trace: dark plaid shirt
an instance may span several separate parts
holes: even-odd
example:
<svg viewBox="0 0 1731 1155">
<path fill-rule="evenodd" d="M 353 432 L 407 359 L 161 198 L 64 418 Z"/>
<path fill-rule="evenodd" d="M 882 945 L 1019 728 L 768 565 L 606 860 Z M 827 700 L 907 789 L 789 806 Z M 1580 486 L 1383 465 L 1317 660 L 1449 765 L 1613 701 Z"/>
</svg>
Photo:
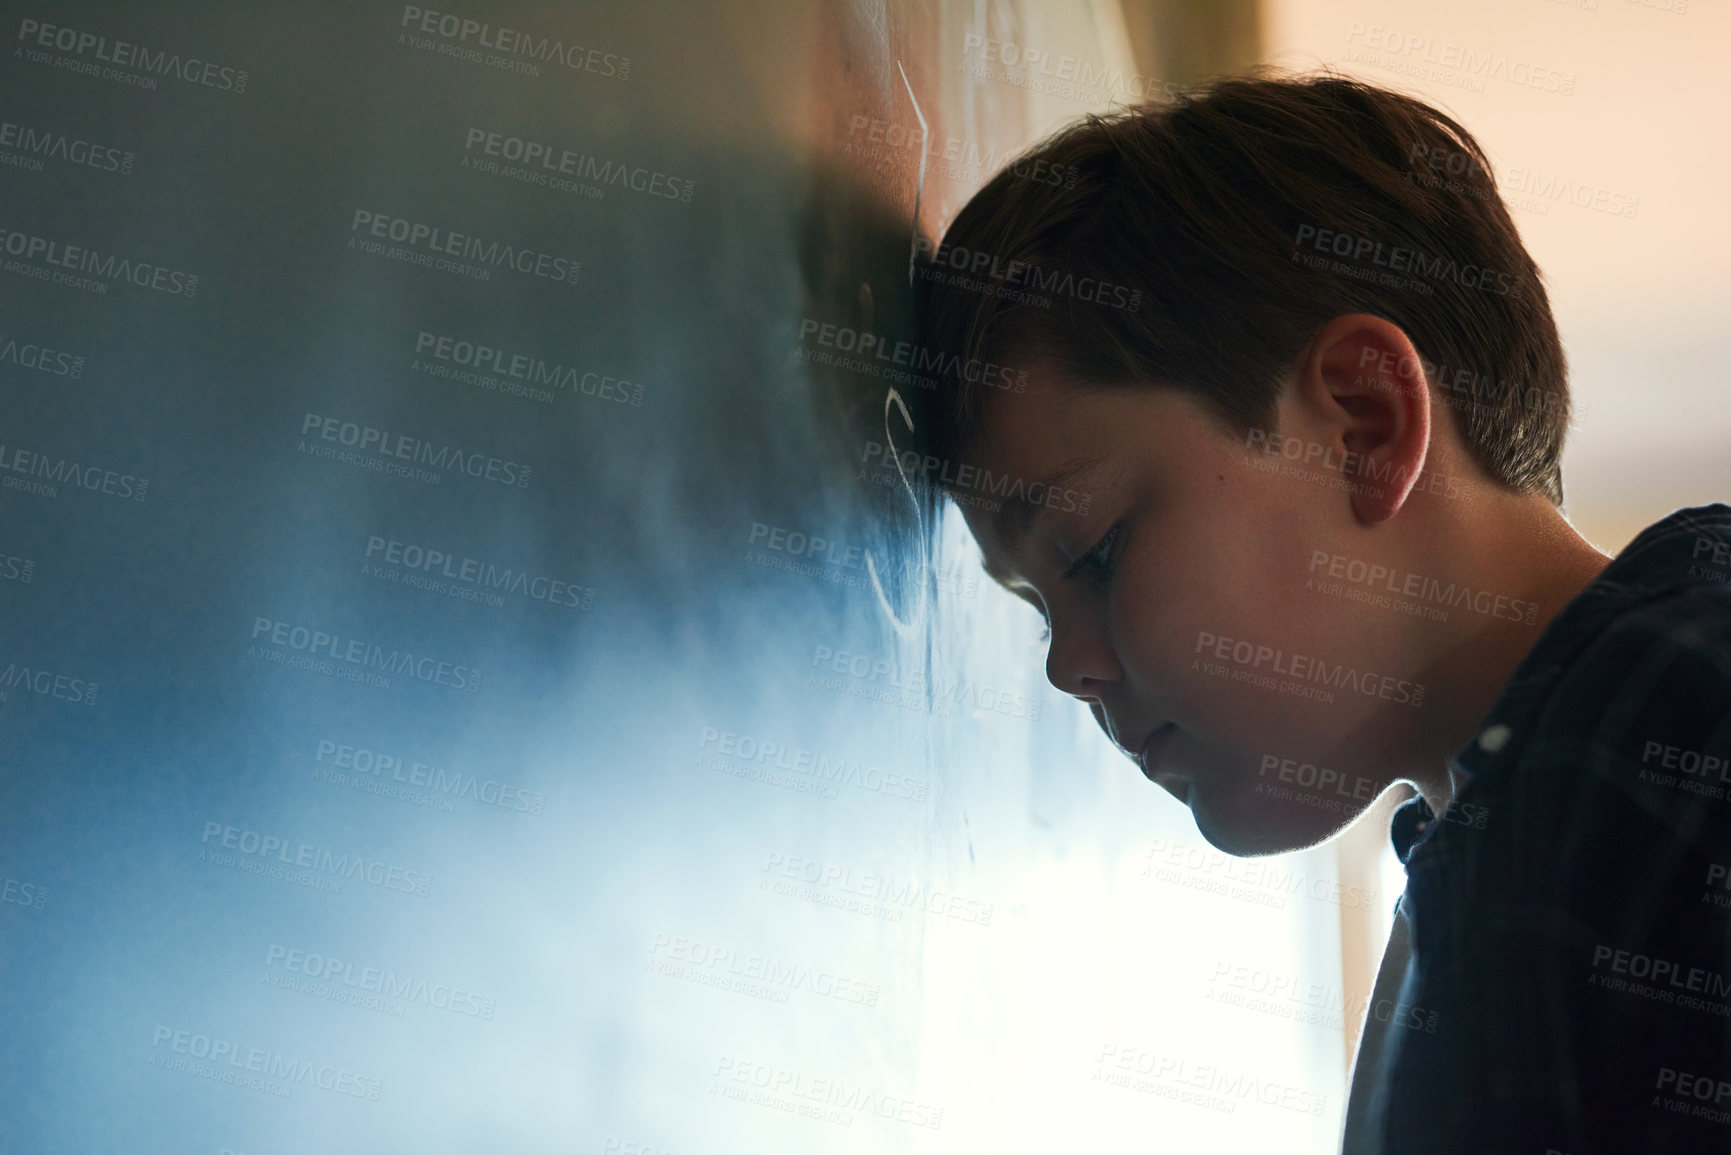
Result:
<svg viewBox="0 0 1731 1155">
<path fill-rule="evenodd" d="M 1399 811 L 1392 832 L 1409 874 L 1403 903 L 1412 947 L 1365 1109 L 1376 1155 L 1561 1155 L 1731 1152 L 1731 508 L 1717 504 L 1678 512 L 1647 529 L 1556 617 L 1505 687 L 1473 739 L 1451 762 L 1460 786 L 1440 820 L 1416 799 Z"/>
</svg>

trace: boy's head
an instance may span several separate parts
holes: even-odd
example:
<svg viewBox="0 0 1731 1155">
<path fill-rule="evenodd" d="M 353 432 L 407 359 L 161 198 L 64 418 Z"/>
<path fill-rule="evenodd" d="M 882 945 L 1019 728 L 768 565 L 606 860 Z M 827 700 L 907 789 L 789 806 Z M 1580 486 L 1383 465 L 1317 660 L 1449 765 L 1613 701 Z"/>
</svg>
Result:
<svg viewBox="0 0 1731 1155">
<path fill-rule="evenodd" d="M 1314 843 L 1342 828 L 1393 779 L 1441 772 L 1427 760 L 1453 740 L 1450 705 L 1471 700 L 1463 655 L 1529 647 L 1539 607 L 1531 587 L 1473 589 L 1471 579 L 1498 571 L 1490 552 L 1546 528 L 1561 502 L 1560 453 L 1569 418 L 1564 356 L 1537 268 L 1522 246 L 1478 144 L 1453 120 L 1413 99 L 1342 78 L 1228 80 L 1172 103 L 1084 119 L 1001 172 L 963 209 L 926 265 L 925 345 L 958 354 L 948 365 L 993 367 L 946 378 L 932 407 L 928 448 L 997 578 L 1040 609 L 1052 631 L 1047 673 L 1056 686 L 1085 700 L 1109 735 L 1192 810 L 1205 837 L 1230 853 L 1271 852 Z"/>
</svg>

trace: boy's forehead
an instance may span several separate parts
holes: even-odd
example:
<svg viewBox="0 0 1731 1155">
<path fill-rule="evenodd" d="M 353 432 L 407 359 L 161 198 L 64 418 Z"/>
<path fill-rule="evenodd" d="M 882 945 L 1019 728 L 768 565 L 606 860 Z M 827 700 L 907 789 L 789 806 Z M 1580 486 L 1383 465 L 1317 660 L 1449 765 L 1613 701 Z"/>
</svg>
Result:
<svg viewBox="0 0 1731 1155">
<path fill-rule="evenodd" d="M 983 458 L 1013 458 L 1020 461 L 1037 460 L 1044 455 L 1064 455 L 1064 444 L 1090 432 L 1085 421 L 1087 390 L 1068 382 L 1047 367 L 1030 368 L 1023 391 L 996 393 L 983 398 L 981 424 L 968 444 L 971 456 Z"/>
<path fill-rule="evenodd" d="M 1024 493 L 1027 487 L 1081 454 L 1100 450 L 1098 437 L 1089 434 L 1078 410 L 1061 405 L 1052 386 L 1031 385 L 1025 393 L 992 397 L 986 405 L 981 426 L 965 444 L 958 465 L 968 465 L 984 496 Z M 986 502 L 999 509 L 989 520 L 996 526 L 1010 527 L 1018 517 L 1013 500 Z"/>
<path fill-rule="evenodd" d="M 1183 404 L 1182 394 L 1151 383 L 1114 386 L 1085 383 L 1049 365 L 1031 364 L 1023 392 L 997 392 L 985 400 L 979 424 L 958 453 L 960 460 L 1030 481 L 1044 480 L 1083 459 L 1103 459 L 1148 444 L 1150 434 L 1185 418 L 1171 411 L 1172 402 Z"/>
<path fill-rule="evenodd" d="M 991 515 L 981 511 L 970 503 L 964 503 L 960 507 L 964 519 L 980 551 L 982 567 L 987 576 L 1005 588 L 1013 590 L 1025 581 L 1015 555 L 995 529 Z"/>
<path fill-rule="evenodd" d="M 981 548 L 989 575 L 1001 581 L 1014 574 L 1013 557 L 1038 519 L 1066 507 L 1072 517 L 1078 507 L 1086 509 L 1088 494 L 1074 495 L 1106 460 L 1113 446 L 1113 430 L 1082 397 L 1087 391 L 1049 380 L 1031 380 L 1026 392 L 992 397 L 979 432 L 968 443 L 963 460 L 970 470 L 950 485 L 966 499 L 959 502 L 965 520 Z"/>
<path fill-rule="evenodd" d="M 1004 472 L 980 477 L 1004 496 L 987 505 L 986 511 L 975 511 L 973 502 L 963 502 L 964 515 L 983 551 L 990 557 L 989 545 L 1001 554 L 1015 554 L 1040 522 L 1055 517 L 1072 517 L 1086 511 L 1094 496 L 1089 491 L 1107 459 L 1104 454 L 1085 454 L 1063 460 L 1051 468 L 1019 476 Z"/>
</svg>

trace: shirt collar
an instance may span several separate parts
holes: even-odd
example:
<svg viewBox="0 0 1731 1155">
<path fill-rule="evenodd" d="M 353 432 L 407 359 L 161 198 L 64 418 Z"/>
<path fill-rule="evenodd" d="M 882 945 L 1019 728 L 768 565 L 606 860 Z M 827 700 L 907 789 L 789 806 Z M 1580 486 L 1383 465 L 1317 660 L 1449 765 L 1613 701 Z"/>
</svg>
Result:
<svg viewBox="0 0 1731 1155">
<path fill-rule="evenodd" d="M 1731 506 L 1718 503 L 1681 509 L 1648 527 L 1624 548 L 1588 586 L 1552 619 L 1531 651 L 1523 659 L 1470 739 L 1451 759 L 1450 767 L 1468 780 L 1497 774 L 1516 764 L 1531 729 L 1530 723 L 1558 678 L 1590 640 L 1624 610 L 1668 592 L 1709 580 L 1696 574 L 1699 541 L 1731 542 Z M 1391 823 L 1391 842 L 1404 863 L 1436 827 L 1434 811 L 1418 796 L 1398 807 Z"/>
</svg>

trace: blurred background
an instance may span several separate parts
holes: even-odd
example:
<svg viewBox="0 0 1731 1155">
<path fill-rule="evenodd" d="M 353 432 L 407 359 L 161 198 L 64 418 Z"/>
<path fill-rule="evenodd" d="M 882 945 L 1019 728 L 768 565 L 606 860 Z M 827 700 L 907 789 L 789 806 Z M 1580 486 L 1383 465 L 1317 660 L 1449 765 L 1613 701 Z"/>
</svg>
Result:
<svg viewBox="0 0 1731 1155">
<path fill-rule="evenodd" d="M 861 351 L 907 336 L 912 256 L 1015 153 L 1068 120 L 1257 63 L 1334 68 L 1418 94 L 1455 114 L 1484 144 L 1558 309 L 1578 411 L 1564 472 L 1570 517 L 1608 551 L 1672 509 L 1726 492 L 1724 373 L 1711 345 L 1726 306 L 1724 9 L 1683 0 L 1484 3 L 643 3 L 627 7 L 523 2 L 444 5 L 4 4 L 0 137 L 0 1148 L 19 1151 L 898 1152 L 1048 1151 L 1106 1142 L 1157 1151 L 1334 1151 L 1352 1051 L 1402 875 L 1386 845 L 1388 798 L 1341 839 L 1303 854 L 1233 861 L 1206 847 L 1185 811 L 1111 750 L 1083 709 L 1045 684 L 1035 615 L 987 581 L 953 509 L 937 523 L 891 469 L 902 395 L 921 383 Z M 1443 63 L 1464 53 L 1505 62 L 1486 75 Z"/>
</svg>

